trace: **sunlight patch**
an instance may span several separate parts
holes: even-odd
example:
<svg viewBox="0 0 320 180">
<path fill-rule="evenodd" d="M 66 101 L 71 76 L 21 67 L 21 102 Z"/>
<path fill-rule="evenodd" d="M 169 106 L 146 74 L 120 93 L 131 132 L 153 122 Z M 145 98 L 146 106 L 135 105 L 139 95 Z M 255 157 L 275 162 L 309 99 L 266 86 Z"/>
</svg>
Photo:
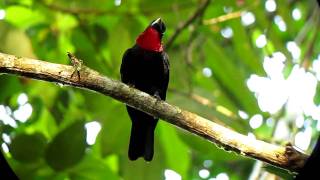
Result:
<svg viewBox="0 0 320 180">
<path fill-rule="evenodd" d="M 307 150 L 310 144 L 311 140 L 312 133 L 312 129 L 313 128 L 309 127 L 307 128 L 303 131 L 298 132 L 295 136 L 295 141 L 294 141 L 296 146 L 302 150 Z"/>
<path fill-rule="evenodd" d="M 227 28 L 223 28 L 221 31 L 221 34 L 224 38 L 229 39 L 233 36 L 233 31 L 231 27 L 225 27 Z"/>
<path fill-rule="evenodd" d="M 205 179 L 209 177 L 210 176 L 210 172 L 206 169 L 201 169 L 198 174 L 199 174 L 199 176 L 203 179 Z"/>
<path fill-rule="evenodd" d="M 17 120 L 21 122 L 26 122 L 32 114 L 33 109 L 31 105 L 31 104 L 28 103 L 18 107 L 18 109 L 13 112 L 13 117 Z"/>
<path fill-rule="evenodd" d="M 164 173 L 165 177 L 165 180 L 180 180 L 182 179 L 181 175 L 174 171 L 169 169 L 166 169 Z"/>
<path fill-rule="evenodd" d="M 86 140 L 88 145 L 93 145 L 95 143 L 97 135 L 98 135 L 101 129 L 101 124 L 99 122 L 95 121 L 91 122 L 87 123 L 86 122 L 85 127 L 87 131 L 87 135 Z"/>
<path fill-rule="evenodd" d="M 262 115 L 258 114 L 257 114 L 252 117 L 251 118 L 249 122 L 251 128 L 255 129 L 259 128 L 262 124 L 263 123 L 263 119 Z"/>
<path fill-rule="evenodd" d="M 265 3 L 265 9 L 269 12 L 274 12 L 276 10 L 277 6 L 275 0 L 267 0 Z"/>
<path fill-rule="evenodd" d="M 294 8 L 292 12 L 292 16 L 295 21 L 296 21 L 300 20 L 302 16 L 301 13 L 300 9 L 296 8 Z"/>
<path fill-rule="evenodd" d="M 17 123 L 16 122 L 11 116 L 11 110 L 10 108 L 3 105 L 0 105 L 0 121 L 1 121 L 6 125 L 10 125 L 10 126 L 15 128 L 17 127 Z"/>
<path fill-rule="evenodd" d="M 4 9 L 0 9 L 0 20 L 4 19 L 6 15 L 6 13 Z"/>
<path fill-rule="evenodd" d="M 24 93 L 22 93 L 18 96 L 17 101 L 19 105 L 23 105 L 27 103 L 28 101 L 28 96 Z"/>
<path fill-rule="evenodd" d="M 253 13 L 251 12 L 246 12 L 246 11 L 242 13 L 241 16 L 241 21 L 244 26 L 248 26 L 254 23 L 255 21 L 255 17 Z"/>
<path fill-rule="evenodd" d="M 229 175 L 228 177 L 227 173 L 220 173 L 216 176 L 216 180 L 229 180 Z"/>
<path fill-rule="evenodd" d="M 288 29 L 287 28 L 286 24 L 281 16 L 277 15 L 274 17 L 274 21 L 275 23 L 278 27 L 280 31 L 284 32 Z"/>
</svg>

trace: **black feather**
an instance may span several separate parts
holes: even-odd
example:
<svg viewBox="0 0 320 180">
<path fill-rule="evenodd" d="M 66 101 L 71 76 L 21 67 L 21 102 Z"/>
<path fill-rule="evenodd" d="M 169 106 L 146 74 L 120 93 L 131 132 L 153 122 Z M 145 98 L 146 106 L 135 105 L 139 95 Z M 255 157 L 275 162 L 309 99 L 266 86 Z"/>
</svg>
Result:
<svg viewBox="0 0 320 180">
<path fill-rule="evenodd" d="M 169 79 L 169 63 L 167 54 L 164 52 L 158 52 L 145 50 L 136 45 L 126 51 L 123 57 L 120 71 L 122 83 L 123 82 L 149 94 L 165 100 Z M 127 106 L 128 113 L 132 122 L 132 127 L 128 155 L 130 160 L 135 160 L 140 157 L 142 157 L 147 161 L 151 161 L 154 153 L 154 132 L 158 119 L 143 112 Z"/>
</svg>

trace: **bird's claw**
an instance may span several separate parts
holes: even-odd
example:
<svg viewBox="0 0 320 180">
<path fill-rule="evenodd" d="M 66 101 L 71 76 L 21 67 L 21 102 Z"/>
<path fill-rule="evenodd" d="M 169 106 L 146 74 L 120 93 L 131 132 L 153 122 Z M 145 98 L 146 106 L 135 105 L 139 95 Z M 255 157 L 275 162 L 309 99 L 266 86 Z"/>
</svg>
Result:
<svg viewBox="0 0 320 180">
<path fill-rule="evenodd" d="M 152 96 L 158 100 L 156 101 L 161 101 L 162 100 L 159 93 L 157 92 Z"/>
<path fill-rule="evenodd" d="M 130 83 L 126 84 L 131 88 L 135 88 L 135 85 Z"/>
<path fill-rule="evenodd" d="M 69 58 L 73 67 L 74 67 L 74 69 L 73 73 L 72 73 L 70 78 L 74 78 L 73 77 L 76 73 L 78 77 L 78 80 L 80 80 L 80 71 L 82 68 L 83 61 L 80 59 L 79 59 L 69 52 L 67 52 Z"/>
<path fill-rule="evenodd" d="M 157 91 L 153 96 L 156 100 L 154 104 L 155 106 L 162 100 L 159 93 Z M 154 115 L 154 119 L 157 119 L 156 115 L 155 117 Z"/>
</svg>

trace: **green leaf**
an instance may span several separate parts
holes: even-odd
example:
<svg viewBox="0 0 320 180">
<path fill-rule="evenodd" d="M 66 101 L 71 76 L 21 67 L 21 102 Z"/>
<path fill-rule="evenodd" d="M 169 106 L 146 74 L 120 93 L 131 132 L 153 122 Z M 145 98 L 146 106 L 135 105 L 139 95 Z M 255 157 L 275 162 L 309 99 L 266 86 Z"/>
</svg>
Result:
<svg viewBox="0 0 320 180">
<path fill-rule="evenodd" d="M 225 51 L 218 44 L 213 41 L 208 40 L 205 47 L 206 53 L 211 61 L 207 61 L 208 66 L 212 69 L 213 78 L 217 81 L 221 89 L 239 108 L 244 110 L 251 115 L 260 112 L 260 110 L 258 107 L 257 102 L 252 93 L 251 93 L 246 85 L 246 78 L 245 74 L 241 71 L 235 62 L 232 62 L 232 59 L 228 57 Z"/>
<path fill-rule="evenodd" d="M 33 110 L 32 114 L 30 118 L 27 122 L 27 123 L 31 123 L 36 122 L 40 118 L 42 111 L 44 107 L 44 105 L 41 98 L 37 97 L 33 98 L 32 98 L 30 102 L 32 104 Z"/>
<path fill-rule="evenodd" d="M 169 102 L 178 106 L 184 109 L 198 114 L 214 122 L 219 123 L 221 121 L 226 124 L 230 127 L 236 129 L 240 132 L 244 133 L 248 131 L 249 127 L 240 119 L 236 119 L 232 116 L 227 116 L 217 111 L 217 107 L 213 106 L 211 107 L 203 105 L 191 99 L 190 97 L 186 96 L 182 96 L 178 94 L 173 94 L 175 95 L 171 97 L 173 98 L 169 98 Z M 196 92 L 203 97 L 207 98 L 196 89 L 194 91 Z M 212 98 L 212 102 L 216 102 L 216 100 Z"/>
<path fill-rule="evenodd" d="M 109 167 L 113 172 L 118 173 L 119 171 L 119 156 L 118 156 L 114 154 L 107 156 L 104 160 L 104 161 Z"/>
<path fill-rule="evenodd" d="M 109 180 L 115 180 L 120 179 L 110 168 L 109 166 L 100 159 L 90 154 L 87 154 L 80 163 L 69 171 L 70 177 L 71 179 L 82 180 L 104 180 L 102 179 Z"/>
<path fill-rule="evenodd" d="M 70 30 L 78 25 L 78 21 L 77 20 L 74 16 L 66 14 L 58 13 L 56 17 L 56 25 L 59 30 L 63 32 L 66 31 Z"/>
<path fill-rule="evenodd" d="M 233 29 L 237 31 L 234 33 L 233 38 L 233 44 L 236 52 L 238 56 L 238 60 L 245 66 L 251 70 L 246 73 L 253 73 L 261 75 L 265 74 L 262 67 L 261 61 L 257 53 L 253 50 L 254 48 L 251 44 L 249 35 L 246 33 L 245 28 L 242 24 L 241 26 L 240 20 L 236 20 L 230 22 Z M 245 52 L 247 53 L 242 53 Z"/>
<path fill-rule="evenodd" d="M 291 173 L 289 173 L 289 171 L 279 168 L 278 168 L 274 166 L 269 165 L 265 165 L 264 168 L 267 171 L 280 177 L 286 180 L 290 180 L 294 179 L 293 174 Z"/>
<path fill-rule="evenodd" d="M 6 76 L 2 75 L 1 77 L 0 75 L 0 85 L 1 89 L 0 98 L 0 102 L 3 102 L 8 99 L 10 95 L 20 92 L 21 88 L 21 85 L 17 77 Z"/>
<path fill-rule="evenodd" d="M 167 167 L 179 173 L 182 177 L 186 178 L 190 163 L 190 155 L 188 146 L 183 143 L 180 139 L 176 132 L 176 130 L 173 126 L 163 122 L 164 121 L 160 121 L 157 126 L 157 130 L 159 131 L 160 137 L 160 141 L 164 151 Z"/>
<path fill-rule="evenodd" d="M 121 159 L 120 164 L 120 168 L 122 173 L 122 177 L 123 179 L 142 180 L 164 179 L 164 172 L 165 168 L 167 168 L 165 164 L 165 158 L 164 160 L 165 155 L 161 150 L 160 148 L 155 148 L 155 153 L 152 161 L 149 163 L 145 161 L 141 158 L 135 161 L 130 161 L 127 157 L 127 155 Z M 159 144 L 155 143 L 155 147 L 158 147 Z"/>
<path fill-rule="evenodd" d="M 102 152 L 103 156 L 106 155 L 113 153 L 122 154 L 127 154 L 127 150 L 129 141 L 130 129 L 131 122 L 128 115 L 127 114 L 125 106 L 123 104 L 115 103 L 110 103 L 109 107 L 103 106 L 105 109 L 105 113 L 106 119 L 103 124 L 103 126 L 101 132 L 101 138 Z"/>
<path fill-rule="evenodd" d="M 75 50 L 75 48 L 71 41 L 71 39 L 66 33 L 62 33 L 59 37 L 58 41 L 59 47 L 59 49 L 61 53 L 61 55 L 65 55 L 67 51 L 68 52 L 74 52 Z"/>
<path fill-rule="evenodd" d="M 129 28 L 126 24 L 122 23 L 128 20 L 126 18 L 122 18 L 118 23 L 109 33 L 110 33 L 108 44 L 108 48 L 110 49 L 112 59 L 116 65 L 120 64 L 123 54 L 125 51 L 125 50 L 134 45 L 135 41 L 135 37 L 131 37 L 130 34 L 130 25 Z M 121 34 L 121 36 L 118 36 L 118 34 Z"/>
<path fill-rule="evenodd" d="M 190 148 L 200 154 L 205 155 L 208 159 L 212 159 L 215 163 L 222 163 L 227 161 L 231 162 L 232 161 L 236 161 L 241 159 L 243 158 L 239 156 L 232 152 L 228 152 L 223 149 L 218 147 L 214 144 L 210 142 L 205 140 L 202 138 L 188 132 L 185 132 L 179 131 L 179 137 L 183 140 L 185 144 L 189 145 Z"/>
<path fill-rule="evenodd" d="M 58 52 L 57 54 L 57 49 L 59 49 L 58 45 L 58 35 L 54 32 L 51 29 L 50 24 L 40 23 L 34 25 L 27 29 L 27 33 L 31 40 L 34 51 L 38 57 L 38 58 L 43 59 L 55 60 L 56 63 L 66 63 L 68 59 L 66 55 L 65 54 L 62 58 Z"/>
<path fill-rule="evenodd" d="M 43 156 L 45 147 L 46 147 L 46 139 L 43 134 L 39 133 L 36 133 L 32 134 L 20 134 L 13 138 L 12 142 L 10 145 L 10 152 L 13 158 L 21 162 L 28 163 L 37 161 Z"/>
<path fill-rule="evenodd" d="M 120 153 L 123 154 L 127 154 L 127 150 L 129 141 L 131 122 L 127 114 L 126 109 L 124 104 L 120 103 L 109 98 L 102 97 L 101 95 L 94 93 L 87 92 L 83 92 L 84 97 L 86 102 L 84 107 L 88 112 L 92 112 L 92 116 L 91 119 L 97 119 L 102 123 L 102 128 L 98 137 L 101 144 L 102 157 L 113 153 L 118 154 Z"/>
<path fill-rule="evenodd" d="M 11 6 L 6 9 L 6 15 L 5 20 L 14 25 L 21 28 L 26 28 L 38 23 L 42 22 L 45 19 L 43 15 L 37 11 L 32 10 L 29 8 L 28 8 L 21 6 Z"/>
<path fill-rule="evenodd" d="M 27 6 L 29 6 L 33 4 L 33 0 L 11 0 L 9 1 L 13 4 L 15 4 L 15 3 Z M 5 0 L 4 3 L 6 4 Z"/>
<path fill-rule="evenodd" d="M 56 135 L 53 140 L 49 143 L 48 147 L 45 153 L 45 158 L 49 166 L 58 171 L 66 169 L 75 165 L 80 162 L 83 157 L 85 153 L 86 143 L 86 132 L 84 126 L 84 121 L 76 121 Z"/>
<path fill-rule="evenodd" d="M 25 131 L 30 133 L 39 132 L 40 132 L 45 135 L 45 137 L 49 138 L 53 137 L 56 133 L 58 129 L 58 127 L 55 121 L 53 116 L 51 114 L 48 109 L 44 107 L 39 115 L 38 119 L 33 119 L 33 117 L 31 117 L 31 121 L 29 126 L 26 127 Z M 34 109 L 37 107 L 33 107 Z M 29 123 L 29 121 L 26 122 Z M 39 110 L 34 110 L 37 111 Z"/>
<path fill-rule="evenodd" d="M 313 98 L 313 102 L 317 105 L 319 105 L 320 103 L 320 83 L 317 83 L 317 85 L 315 95 Z"/>
<path fill-rule="evenodd" d="M 67 113 L 69 105 L 69 95 L 67 91 L 59 91 L 59 93 L 56 98 L 54 103 L 50 110 L 57 124 L 59 125 L 63 122 L 64 122 L 65 117 L 65 113 Z"/>
</svg>

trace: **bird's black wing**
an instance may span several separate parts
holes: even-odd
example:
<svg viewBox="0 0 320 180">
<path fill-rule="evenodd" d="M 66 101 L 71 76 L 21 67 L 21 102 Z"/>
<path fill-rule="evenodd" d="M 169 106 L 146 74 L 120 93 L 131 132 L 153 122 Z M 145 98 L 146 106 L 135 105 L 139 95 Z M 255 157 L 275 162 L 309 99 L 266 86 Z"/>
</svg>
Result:
<svg viewBox="0 0 320 180">
<path fill-rule="evenodd" d="M 134 84 L 133 79 L 134 81 L 132 70 L 132 61 L 133 63 L 132 57 L 133 59 L 134 55 L 132 48 L 128 48 L 130 49 L 127 49 L 123 56 L 120 71 L 121 77 L 121 81 L 126 84 Z"/>
<path fill-rule="evenodd" d="M 163 59 L 163 63 L 164 73 L 163 72 L 164 77 L 163 79 L 162 86 L 160 94 L 161 99 L 164 100 L 166 99 L 166 94 L 168 86 L 169 81 L 170 69 L 169 58 L 167 54 L 168 53 L 163 52 L 162 55 Z"/>
</svg>

